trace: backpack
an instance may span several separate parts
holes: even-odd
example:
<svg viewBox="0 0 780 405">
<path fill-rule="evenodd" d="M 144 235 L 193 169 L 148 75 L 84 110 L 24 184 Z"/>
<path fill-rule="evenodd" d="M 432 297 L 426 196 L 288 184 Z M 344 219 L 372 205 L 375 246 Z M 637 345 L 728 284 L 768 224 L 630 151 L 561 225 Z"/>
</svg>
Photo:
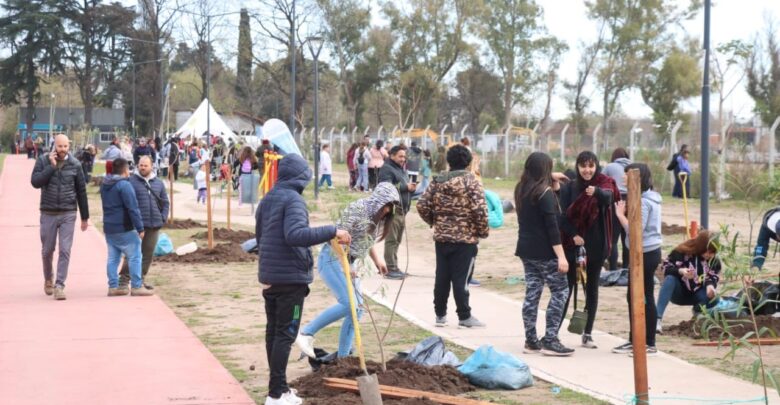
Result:
<svg viewBox="0 0 780 405">
<path fill-rule="evenodd" d="M 364 154 L 365 154 L 365 150 L 362 146 L 359 150 L 358 155 L 358 160 L 357 158 L 358 164 L 360 164 L 361 165 L 365 163 L 365 159 Z"/>
<path fill-rule="evenodd" d="M 675 153 L 672 157 L 672 158 L 669 164 L 667 165 L 666 170 L 669 171 L 674 171 L 678 166 L 678 161 L 677 159 L 679 155 L 679 153 Z"/>
</svg>

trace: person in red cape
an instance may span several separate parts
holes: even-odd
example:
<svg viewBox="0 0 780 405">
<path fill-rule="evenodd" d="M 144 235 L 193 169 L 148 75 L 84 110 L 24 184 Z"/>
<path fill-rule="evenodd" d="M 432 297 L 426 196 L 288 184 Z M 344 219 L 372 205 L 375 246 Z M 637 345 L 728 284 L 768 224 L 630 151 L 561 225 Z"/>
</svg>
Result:
<svg viewBox="0 0 780 405">
<path fill-rule="evenodd" d="M 588 348 L 597 348 L 591 334 L 598 306 L 598 291 L 600 275 L 603 263 L 610 253 L 613 228 L 613 203 L 621 200 L 620 193 L 614 179 L 602 174 L 598 158 L 593 152 L 585 151 L 579 154 L 576 161 L 576 178 L 562 187 L 560 193 L 561 214 L 560 223 L 562 242 L 570 269 L 576 269 L 578 251 L 583 245 L 586 250 L 586 269 L 587 279 L 585 290 L 587 320 L 582 338 L 582 346 Z M 570 294 L 563 312 L 566 313 L 577 278 L 577 271 L 567 272 Z"/>
</svg>

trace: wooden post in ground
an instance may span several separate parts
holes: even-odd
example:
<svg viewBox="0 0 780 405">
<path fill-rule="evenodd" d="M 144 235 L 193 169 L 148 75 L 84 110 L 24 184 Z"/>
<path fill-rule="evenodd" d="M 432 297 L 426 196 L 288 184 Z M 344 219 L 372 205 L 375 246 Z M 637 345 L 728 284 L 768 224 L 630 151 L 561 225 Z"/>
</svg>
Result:
<svg viewBox="0 0 780 405">
<path fill-rule="evenodd" d="M 213 250 L 213 237 L 212 214 L 210 184 L 211 183 L 210 179 L 211 175 L 210 168 L 210 160 L 206 160 L 205 164 L 206 166 L 206 192 L 207 222 L 208 248 Z"/>
<path fill-rule="evenodd" d="M 232 180 L 232 176 L 228 176 L 227 198 L 227 229 L 231 231 L 231 202 Z"/>
<path fill-rule="evenodd" d="M 173 166 L 169 166 L 168 178 L 169 182 L 169 214 L 168 223 L 171 224 L 174 222 L 174 199 L 173 176 Z"/>
<path fill-rule="evenodd" d="M 645 309 L 642 237 L 642 225 L 641 193 L 640 173 L 638 169 L 633 169 L 628 172 L 628 210 L 630 249 L 630 273 L 631 331 L 633 350 L 635 393 L 637 403 L 649 403 L 646 340 Z"/>
</svg>

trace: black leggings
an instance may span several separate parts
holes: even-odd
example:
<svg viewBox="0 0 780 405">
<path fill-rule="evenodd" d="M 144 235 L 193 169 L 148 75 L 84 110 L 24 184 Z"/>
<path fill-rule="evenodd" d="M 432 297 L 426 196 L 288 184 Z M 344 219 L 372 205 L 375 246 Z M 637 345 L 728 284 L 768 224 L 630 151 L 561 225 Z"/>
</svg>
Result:
<svg viewBox="0 0 780 405">
<path fill-rule="evenodd" d="M 604 259 L 603 257 L 589 257 L 586 269 L 587 280 L 585 288 L 585 309 L 587 312 L 587 320 L 584 332 L 586 334 L 590 334 L 593 328 L 598 307 L 598 292 L 600 275 Z M 576 255 L 577 249 L 565 251 L 569 267 L 567 275 L 569 290 L 569 296 L 564 307 L 564 318 L 567 311 L 572 297 L 574 286 L 577 281 L 577 268 Z M 581 294 L 582 289 L 580 284 L 578 294 Z"/>
<path fill-rule="evenodd" d="M 644 287 L 646 342 L 647 346 L 655 346 L 657 315 L 654 293 L 654 275 L 657 268 L 661 262 L 662 256 L 661 248 L 652 251 L 643 253 L 643 267 Z M 627 298 L 629 307 L 629 321 L 632 322 L 631 309 L 631 290 L 630 283 L 631 279 L 629 271 L 629 286 L 627 294 Z M 629 341 L 631 341 L 631 333 L 629 333 Z"/>
</svg>

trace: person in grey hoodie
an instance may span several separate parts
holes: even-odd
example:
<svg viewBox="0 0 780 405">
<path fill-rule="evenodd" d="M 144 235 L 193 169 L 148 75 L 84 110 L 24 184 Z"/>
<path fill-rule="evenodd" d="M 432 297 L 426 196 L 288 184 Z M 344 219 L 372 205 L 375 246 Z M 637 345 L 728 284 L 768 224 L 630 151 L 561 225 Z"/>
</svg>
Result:
<svg viewBox="0 0 780 405">
<path fill-rule="evenodd" d="M 655 343 L 657 316 L 654 294 L 654 274 L 662 259 L 661 208 L 662 196 L 653 190 L 652 175 L 648 165 L 641 163 L 632 163 L 625 168 L 626 173 L 633 169 L 639 169 L 642 197 L 641 196 L 643 269 L 646 333 L 647 355 L 657 354 Z M 616 214 L 622 226 L 628 234 L 629 226 L 629 221 L 626 215 L 626 203 L 622 201 L 616 204 Z M 629 342 L 612 349 L 613 353 L 623 354 L 633 352 L 633 346 L 631 342 L 631 335 L 629 334 Z M 631 308 L 631 290 L 629 285 L 628 293 L 629 315 Z M 631 242 L 627 239 L 627 243 Z"/>
<path fill-rule="evenodd" d="M 633 162 L 630 159 L 629 154 L 624 148 L 620 147 L 614 150 L 611 157 L 611 163 L 607 164 L 603 171 L 604 174 L 615 180 L 617 186 L 621 196 L 622 201 L 626 201 L 627 189 L 625 181 L 625 168 Z M 617 270 L 618 248 L 618 238 L 622 246 L 622 268 L 628 268 L 629 264 L 629 258 L 628 249 L 625 241 L 627 234 L 615 216 L 613 220 L 612 247 L 609 257 L 609 270 Z"/>
<path fill-rule="evenodd" d="M 122 157 L 122 152 L 119 146 L 120 141 L 118 137 L 114 137 L 111 143 L 101 156 L 101 159 L 105 160 L 106 175 L 112 175 L 112 165 L 114 160 Z"/>
</svg>

